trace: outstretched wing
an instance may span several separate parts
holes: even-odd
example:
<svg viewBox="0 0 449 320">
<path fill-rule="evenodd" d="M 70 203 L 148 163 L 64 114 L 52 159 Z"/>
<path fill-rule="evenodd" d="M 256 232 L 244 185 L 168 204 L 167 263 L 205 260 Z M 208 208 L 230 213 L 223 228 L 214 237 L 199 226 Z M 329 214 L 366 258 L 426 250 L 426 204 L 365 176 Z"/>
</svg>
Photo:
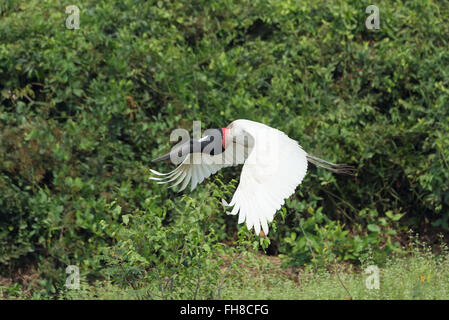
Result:
<svg viewBox="0 0 449 320">
<path fill-rule="evenodd" d="M 193 191 L 196 187 L 199 184 L 222 168 L 244 163 L 245 160 L 248 156 L 248 150 L 240 145 L 232 143 L 220 155 L 212 155 L 201 153 L 192 153 L 177 167 L 172 171 L 168 173 L 163 173 L 150 169 L 150 170 L 155 176 L 149 178 L 152 180 L 156 180 L 158 184 L 173 183 L 171 187 L 181 184 L 181 186 L 178 192 L 183 191 L 188 185 L 190 182 L 190 190 Z"/>
<path fill-rule="evenodd" d="M 247 134 L 253 138 L 254 145 L 242 169 L 240 181 L 229 206 L 234 206 L 231 214 L 239 214 L 238 223 L 243 223 L 246 219 L 246 225 L 249 230 L 254 227 L 256 234 L 260 233 L 261 226 L 266 235 L 269 231 L 268 222 L 272 221 L 275 214 L 282 206 L 286 198 L 293 194 L 297 186 L 302 182 L 307 170 L 307 154 L 296 141 L 291 139 L 283 132 L 260 123 L 244 120 L 237 120 Z"/>
</svg>

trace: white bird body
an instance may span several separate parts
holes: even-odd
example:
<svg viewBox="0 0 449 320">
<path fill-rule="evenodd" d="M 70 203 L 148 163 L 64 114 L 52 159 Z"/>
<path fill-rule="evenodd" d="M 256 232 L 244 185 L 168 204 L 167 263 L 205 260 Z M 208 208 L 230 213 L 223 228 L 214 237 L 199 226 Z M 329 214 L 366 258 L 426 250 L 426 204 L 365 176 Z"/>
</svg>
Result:
<svg viewBox="0 0 449 320">
<path fill-rule="evenodd" d="M 269 231 L 268 223 L 272 221 L 276 212 L 280 209 L 286 199 L 294 193 L 296 188 L 303 180 L 307 171 L 308 161 L 335 172 L 344 173 L 350 173 L 350 167 L 343 165 L 337 165 L 314 157 L 307 154 L 296 141 L 290 138 L 283 132 L 261 123 L 243 119 L 234 121 L 226 128 L 221 129 L 222 145 L 224 149 L 221 153 L 217 152 L 213 155 L 206 153 L 190 151 L 176 169 L 166 174 L 151 170 L 151 172 L 159 177 L 149 178 L 163 183 L 174 182 L 173 186 L 183 183 L 179 191 L 184 190 L 190 182 L 191 192 L 201 182 L 224 167 L 243 164 L 239 184 L 229 205 L 223 199 L 223 204 L 233 208 L 230 214 L 234 215 L 239 214 L 238 223 L 246 222 L 246 226 L 250 231 L 253 227 L 258 235 L 262 229 L 266 235 Z M 323 162 L 333 167 L 324 166 L 322 162 Z M 218 145 L 216 140 L 215 147 Z"/>
</svg>

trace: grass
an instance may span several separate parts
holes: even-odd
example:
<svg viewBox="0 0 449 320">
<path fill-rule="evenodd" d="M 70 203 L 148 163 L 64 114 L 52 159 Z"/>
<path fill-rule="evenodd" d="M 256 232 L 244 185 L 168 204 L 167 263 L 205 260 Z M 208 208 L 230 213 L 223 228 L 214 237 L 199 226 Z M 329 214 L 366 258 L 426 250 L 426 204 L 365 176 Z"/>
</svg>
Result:
<svg viewBox="0 0 449 320">
<path fill-rule="evenodd" d="M 436 299 L 441 300 L 449 299 L 449 248 L 442 242 L 438 247 L 438 253 L 434 253 L 436 248 L 419 242 L 416 237 L 408 249 L 390 256 L 383 265 L 378 266 L 379 284 L 379 289 L 369 289 L 366 284 L 368 278 L 373 274 L 366 273 L 367 267 L 373 264 L 368 259 L 360 266 L 339 262 L 324 267 L 306 266 L 299 268 L 283 268 L 281 257 L 261 255 L 246 255 L 239 268 L 222 270 L 225 276 L 219 294 L 213 299 L 250 300 L 266 299 L 299 300 L 329 299 L 352 300 L 378 299 L 383 300 Z M 56 298 L 63 299 L 161 299 L 157 294 L 158 287 L 142 279 L 141 283 L 126 287 L 119 286 L 109 281 L 82 282 L 79 290 L 65 290 Z M 52 298 L 43 296 L 36 292 L 32 293 L 28 291 L 19 283 L 8 282 L 3 279 L 0 283 L 0 297 L 8 299 L 33 299 Z M 189 295 L 184 297 L 184 299 L 192 299 Z M 208 298 L 200 295 L 199 299 Z"/>
<path fill-rule="evenodd" d="M 338 272 L 338 264 L 332 271 L 322 270 L 315 272 L 310 270 L 298 272 L 294 279 L 272 275 L 261 275 L 256 278 L 249 278 L 246 282 L 239 285 L 228 287 L 223 294 L 223 298 L 228 299 L 293 299 L 297 300 L 308 299 L 337 299 L 350 300 L 379 299 L 383 300 L 420 299 L 449 299 L 449 262 L 448 257 L 434 257 L 429 260 L 421 256 L 415 257 L 398 257 L 391 259 L 386 266 L 379 268 L 379 274 L 380 286 L 378 290 L 366 288 L 366 280 L 370 276 L 362 271 L 347 270 Z"/>
<path fill-rule="evenodd" d="M 245 299 L 255 300 L 262 299 L 291 299 L 295 300 L 310 299 L 332 299 L 351 300 L 378 299 L 382 300 L 423 299 L 449 299 L 449 254 L 447 248 L 443 247 L 439 254 L 434 254 L 430 248 L 425 246 L 415 246 L 409 250 L 407 254 L 397 255 L 390 257 L 383 266 L 379 266 L 379 289 L 368 289 L 366 284 L 367 278 L 371 275 L 364 272 L 368 265 L 355 267 L 351 264 L 337 263 L 318 269 L 308 266 L 301 268 L 282 268 L 280 257 L 256 256 L 238 276 L 229 272 L 220 293 L 219 298 L 236 300 Z M 145 283 L 133 287 L 122 287 L 115 285 L 109 281 L 98 281 L 91 284 L 81 284 L 81 289 L 65 291 L 59 298 L 64 299 L 144 299 L 159 298 L 148 294 L 156 289 L 151 284 Z M 0 296 L 10 299 L 19 299 L 28 298 L 18 283 L 0 286 Z M 43 298 L 35 295 L 34 298 Z"/>
<path fill-rule="evenodd" d="M 306 267 L 299 269 L 291 269 L 287 273 L 278 266 L 271 264 L 272 271 L 268 269 L 251 277 L 242 283 L 227 287 L 223 294 L 223 298 L 228 299 L 293 299 L 297 300 L 310 299 L 371 300 L 375 299 L 384 300 L 400 300 L 423 299 L 444 300 L 449 299 L 449 251 L 447 245 L 441 241 L 438 247 L 428 245 L 419 241 L 417 236 L 411 236 L 409 247 L 401 253 L 395 253 L 388 258 L 382 266 L 377 266 L 379 283 L 379 289 L 369 289 L 367 283 L 374 273 L 368 272 L 368 267 L 374 264 L 368 259 L 362 262 L 362 266 L 355 267 L 351 264 L 337 263 L 321 268 Z"/>
</svg>

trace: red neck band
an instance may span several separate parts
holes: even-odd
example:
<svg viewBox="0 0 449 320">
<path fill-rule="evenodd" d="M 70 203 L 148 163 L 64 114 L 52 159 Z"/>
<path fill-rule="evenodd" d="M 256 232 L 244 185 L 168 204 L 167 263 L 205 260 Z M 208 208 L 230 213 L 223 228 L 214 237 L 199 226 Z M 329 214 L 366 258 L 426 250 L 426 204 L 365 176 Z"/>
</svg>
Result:
<svg viewBox="0 0 449 320">
<path fill-rule="evenodd" d="M 226 146 L 226 137 L 228 133 L 228 131 L 231 129 L 227 128 L 222 128 L 222 145 L 225 150 Z"/>
</svg>

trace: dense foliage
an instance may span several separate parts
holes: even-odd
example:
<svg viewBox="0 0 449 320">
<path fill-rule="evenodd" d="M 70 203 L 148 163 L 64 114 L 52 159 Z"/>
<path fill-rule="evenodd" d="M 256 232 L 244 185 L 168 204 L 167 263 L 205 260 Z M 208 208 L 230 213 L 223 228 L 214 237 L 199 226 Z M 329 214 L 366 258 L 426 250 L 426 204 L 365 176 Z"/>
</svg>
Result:
<svg viewBox="0 0 449 320">
<path fill-rule="evenodd" d="M 325 265 L 334 259 L 358 262 L 371 252 L 378 260 L 401 247 L 401 234 L 411 228 L 428 237 L 449 230 L 449 12 L 448 1 L 380 1 L 380 30 L 370 30 L 365 27 L 366 7 L 372 3 L 365 1 L 261 1 L 193 1 L 88 0 L 76 3 L 80 10 L 80 29 L 66 29 L 68 0 L 3 0 L 0 5 L 0 276 L 15 278 L 20 270 L 39 275 L 35 285 L 44 296 L 62 291 L 66 265 L 79 265 L 83 281 L 107 280 L 120 285 L 132 285 L 141 278 L 151 284 L 147 297 L 219 297 L 222 266 L 242 259 L 240 255 L 262 249 L 268 254 L 282 254 L 289 265 Z M 240 168 L 228 168 L 185 196 L 148 181 L 150 160 L 170 149 L 169 132 L 180 127 L 192 131 L 192 120 L 202 120 L 203 129 L 223 127 L 239 117 L 262 122 L 286 132 L 312 154 L 334 162 L 354 164 L 357 176 L 338 176 L 312 166 L 301 186 L 276 216 L 268 238 L 263 240 L 237 224 L 237 217 L 226 215 L 220 199 L 232 196 Z M 168 170 L 170 164 L 161 164 L 156 168 Z"/>
</svg>

